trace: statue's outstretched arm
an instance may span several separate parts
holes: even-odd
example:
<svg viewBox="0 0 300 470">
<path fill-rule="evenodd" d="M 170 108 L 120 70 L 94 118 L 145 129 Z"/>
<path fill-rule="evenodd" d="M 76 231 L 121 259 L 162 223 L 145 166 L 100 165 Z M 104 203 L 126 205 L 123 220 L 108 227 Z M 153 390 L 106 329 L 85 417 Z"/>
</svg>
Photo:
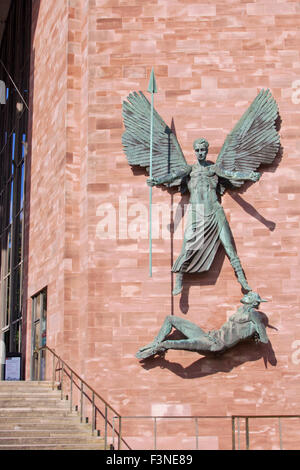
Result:
<svg viewBox="0 0 300 470">
<path fill-rule="evenodd" d="M 150 186 L 154 186 L 166 183 L 171 183 L 177 179 L 181 179 L 186 176 L 188 176 L 191 171 L 191 166 L 188 167 L 178 171 L 178 170 L 162 176 L 161 177 L 151 178 L 153 179 L 149 178 L 147 180 L 147 184 Z"/>
<path fill-rule="evenodd" d="M 259 180 L 261 176 L 259 172 L 251 171 L 250 172 L 234 171 L 226 170 L 216 165 L 216 174 L 220 177 L 231 180 L 239 181 L 240 180 L 244 181 L 247 180 L 253 181 L 255 182 Z"/>
</svg>

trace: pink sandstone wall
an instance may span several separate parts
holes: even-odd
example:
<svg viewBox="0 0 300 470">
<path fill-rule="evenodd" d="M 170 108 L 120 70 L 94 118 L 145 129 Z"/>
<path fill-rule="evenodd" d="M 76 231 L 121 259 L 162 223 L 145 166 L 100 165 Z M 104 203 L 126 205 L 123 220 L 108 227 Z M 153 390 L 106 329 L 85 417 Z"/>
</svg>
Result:
<svg viewBox="0 0 300 470">
<path fill-rule="evenodd" d="M 47 285 L 49 295 L 48 338 L 51 343 L 63 342 L 64 318 L 62 314 L 64 310 L 64 270 L 65 202 L 66 120 L 67 62 L 66 49 L 68 33 L 66 2 L 58 2 L 54 10 L 48 2 L 33 2 L 32 47 L 30 91 L 30 104 L 32 111 L 29 121 L 29 146 L 27 171 L 26 188 L 25 263 L 25 295 L 27 295 L 27 374 L 29 374 L 31 336 L 31 297 Z"/>
<path fill-rule="evenodd" d="M 300 335 L 299 312 L 300 287 L 299 260 L 299 145 L 300 101 L 298 89 L 300 85 L 299 32 L 300 6 L 294 1 L 259 1 L 255 3 L 234 0 L 223 2 L 117 0 L 58 0 L 54 10 L 45 0 L 41 0 L 33 42 L 34 60 L 32 98 L 33 103 L 31 184 L 27 202 L 30 206 L 28 298 L 44 286 L 48 285 L 48 345 L 54 348 L 123 415 L 220 415 L 243 414 L 299 414 L 299 355 Z M 148 205 L 148 191 L 144 175 L 133 173 L 126 160 L 122 147 L 122 102 L 132 90 L 146 90 L 152 65 L 155 70 L 159 92 L 155 98 L 155 107 L 169 125 L 173 117 L 178 138 L 188 161 L 193 162 L 192 141 L 202 135 L 210 141 L 210 159 L 215 159 L 227 134 L 261 88 L 270 88 L 279 105 L 281 120 L 282 161 L 265 171 L 260 181 L 242 193 L 224 195 L 223 203 L 249 283 L 263 297 L 269 300 L 263 309 L 273 327 L 268 333 L 272 346 L 268 352 L 256 345 L 244 345 L 220 358 L 206 359 L 194 353 L 170 351 L 164 360 L 152 360 L 144 368 L 134 356 L 139 347 L 151 340 L 168 314 L 175 314 L 195 322 L 207 330 L 218 328 L 239 305 L 241 291 L 228 260 L 220 253 L 210 273 L 186 278 L 183 295 L 172 299 L 170 267 L 180 250 L 182 240 L 169 240 L 156 239 L 153 246 L 153 279 L 148 276 L 148 239 L 118 238 L 119 214 L 126 204 L 133 212 L 135 204 Z M 104 204 L 111 204 L 117 214 L 117 239 L 103 239 L 100 235 Z M 212 423 L 206 425 L 202 435 L 202 447 L 222 447 L 230 437 L 230 425 L 224 438 Z M 171 195 L 154 188 L 154 202 L 171 204 Z M 290 447 L 296 446 L 293 426 L 283 423 Z M 272 447 L 278 446 L 277 423 L 263 424 L 273 435 Z M 257 448 L 263 445 L 261 427 L 251 437 Z M 129 225 L 135 217 L 132 211 L 127 217 Z M 176 193 L 174 205 L 182 198 Z"/>
</svg>

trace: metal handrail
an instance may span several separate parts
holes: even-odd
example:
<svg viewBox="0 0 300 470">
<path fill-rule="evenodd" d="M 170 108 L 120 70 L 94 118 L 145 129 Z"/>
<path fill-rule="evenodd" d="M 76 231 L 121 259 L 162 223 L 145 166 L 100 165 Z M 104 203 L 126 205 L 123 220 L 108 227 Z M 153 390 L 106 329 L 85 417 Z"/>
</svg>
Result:
<svg viewBox="0 0 300 470">
<path fill-rule="evenodd" d="M 280 415 L 228 415 L 224 416 L 214 415 L 188 416 L 173 416 L 175 415 L 167 416 L 142 416 L 144 415 L 136 416 L 122 416 L 123 424 L 125 419 L 146 419 L 153 420 L 153 432 L 154 450 L 158 450 L 157 443 L 157 420 L 170 420 L 175 419 L 179 420 L 186 419 L 190 419 L 194 420 L 195 428 L 195 449 L 199 450 L 199 422 L 203 419 L 224 419 L 231 420 L 232 436 L 232 450 L 241 450 L 240 437 L 240 419 L 245 419 L 245 449 L 250 451 L 250 426 L 249 419 L 278 419 L 279 437 L 279 444 L 280 450 L 283 450 L 282 433 L 282 419 L 296 418 L 300 419 L 300 415 L 294 415 L 288 414 L 284 415 Z M 115 431 L 115 419 L 119 418 L 115 416 L 113 419 L 113 432 L 112 441 L 114 445 Z M 236 432 L 238 436 L 238 442 L 236 447 Z"/>
<path fill-rule="evenodd" d="M 176 419 L 190 419 L 194 420 L 195 428 L 196 450 L 199 446 L 199 420 L 206 419 L 223 419 L 231 420 L 232 440 L 232 450 L 240 449 L 240 420 L 245 420 L 245 446 L 246 450 L 250 450 L 250 419 L 278 419 L 280 451 L 283 449 L 282 436 L 282 419 L 300 419 L 300 415 L 285 414 L 272 415 L 268 414 L 264 415 L 232 415 L 220 416 L 216 415 L 184 416 L 122 416 L 102 397 L 65 362 L 52 349 L 47 346 L 43 346 L 37 350 L 39 354 L 41 350 L 47 350 L 52 354 L 53 358 L 52 388 L 54 390 L 56 374 L 57 371 L 61 372 L 60 377 L 60 381 L 61 399 L 63 399 L 63 385 L 64 373 L 70 380 L 70 412 L 73 408 L 73 384 L 80 390 L 80 420 L 83 421 L 83 401 L 84 397 L 88 398 L 92 405 L 92 435 L 96 429 L 96 413 L 98 412 L 104 419 L 105 432 L 104 430 L 105 449 L 107 448 L 108 434 L 108 425 L 110 425 L 112 432 L 112 448 L 114 448 L 115 433 L 117 436 L 117 450 L 120 450 L 123 442 L 129 450 L 133 450 L 122 437 L 122 424 L 125 419 L 152 419 L 154 426 L 154 449 L 157 450 L 157 420 Z M 95 404 L 95 398 L 97 398 L 104 404 L 105 408 L 104 415 Z M 108 419 L 108 409 L 114 414 L 112 425 Z M 92 397 L 89 397 L 84 390 L 84 385 L 92 393 Z M 55 368 L 55 357 L 59 362 L 59 368 Z M 118 432 L 115 428 L 115 421 L 118 420 Z M 75 376 L 80 383 L 80 389 L 74 378 Z M 41 380 L 41 368 L 39 368 L 39 380 Z M 236 445 L 236 432 L 238 437 L 237 447 Z"/>
<path fill-rule="evenodd" d="M 271 415 L 267 414 L 265 415 L 238 415 L 232 416 L 232 449 L 234 450 L 236 449 L 235 434 L 235 420 L 237 420 L 238 428 L 238 450 L 240 450 L 240 419 L 245 419 L 245 445 L 246 450 L 250 450 L 250 430 L 249 419 L 278 419 L 279 441 L 280 450 L 283 450 L 282 427 L 282 419 L 299 419 L 300 415 L 294 415 L 290 414 L 282 415 L 284 414 L 276 415 Z"/>
<path fill-rule="evenodd" d="M 118 444 L 117 449 L 120 450 L 123 442 L 127 448 L 131 450 L 127 443 L 123 440 L 121 433 L 122 416 L 82 378 L 53 350 L 47 346 L 43 346 L 38 349 L 38 353 L 43 350 L 48 351 L 52 354 L 53 358 L 52 381 L 52 388 L 54 391 L 56 372 L 61 372 L 60 377 L 60 381 L 61 399 L 63 399 L 63 386 L 64 374 L 70 379 L 70 412 L 73 408 L 73 384 L 79 388 L 75 381 L 74 376 L 80 383 L 80 421 L 83 422 L 83 401 L 85 395 L 92 404 L 92 434 L 93 436 L 96 429 L 96 413 L 98 412 L 104 419 L 105 432 L 104 433 L 105 449 L 107 448 L 108 434 L 108 425 L 110 424 L 108 418 L 108 409 L 118 418 L 119 425 L 118 438 Z M 95 404 L 95 398 L 97 398 L 103 403 L 105 408 L 104 415 Z M 92 394 L 91 399 L 84 391 L 84 385 Z M 59 367 L 55 368 L 55 357 L 58 361 Z M 41 380 L 41 370 L 39 370 L 39 380 Z"/>
</svg>

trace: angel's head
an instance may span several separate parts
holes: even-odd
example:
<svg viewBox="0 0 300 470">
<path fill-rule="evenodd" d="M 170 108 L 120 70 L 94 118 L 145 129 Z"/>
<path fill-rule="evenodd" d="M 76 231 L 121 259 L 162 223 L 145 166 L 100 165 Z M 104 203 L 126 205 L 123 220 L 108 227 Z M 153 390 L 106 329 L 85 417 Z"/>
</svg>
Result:
<svg viewBox="0 0 300 470">
<path fill-rule="evenodd" d="M 206 158 L 208 151 L 209 144 L 208 141 L 203 138 L 199 138 L 194 141 L 193 146 L 196 156 L 198 161 L 204 161 Z"/>
</svg>

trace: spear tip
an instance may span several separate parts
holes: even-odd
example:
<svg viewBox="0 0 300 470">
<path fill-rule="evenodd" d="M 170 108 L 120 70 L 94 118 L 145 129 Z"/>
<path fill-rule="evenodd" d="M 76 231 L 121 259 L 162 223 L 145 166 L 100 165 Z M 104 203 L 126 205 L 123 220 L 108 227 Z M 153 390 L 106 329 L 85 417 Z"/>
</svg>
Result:
<svg viewBox="0 0 300 470">
<path fill-rule="evenodd" d="M 154 69 L 152 66 L 152 69 L 149 82 L 148 89 L 147 91 L 150 93 L 157 93 L 156 79 L 155 78 Z"/>
</svg>

